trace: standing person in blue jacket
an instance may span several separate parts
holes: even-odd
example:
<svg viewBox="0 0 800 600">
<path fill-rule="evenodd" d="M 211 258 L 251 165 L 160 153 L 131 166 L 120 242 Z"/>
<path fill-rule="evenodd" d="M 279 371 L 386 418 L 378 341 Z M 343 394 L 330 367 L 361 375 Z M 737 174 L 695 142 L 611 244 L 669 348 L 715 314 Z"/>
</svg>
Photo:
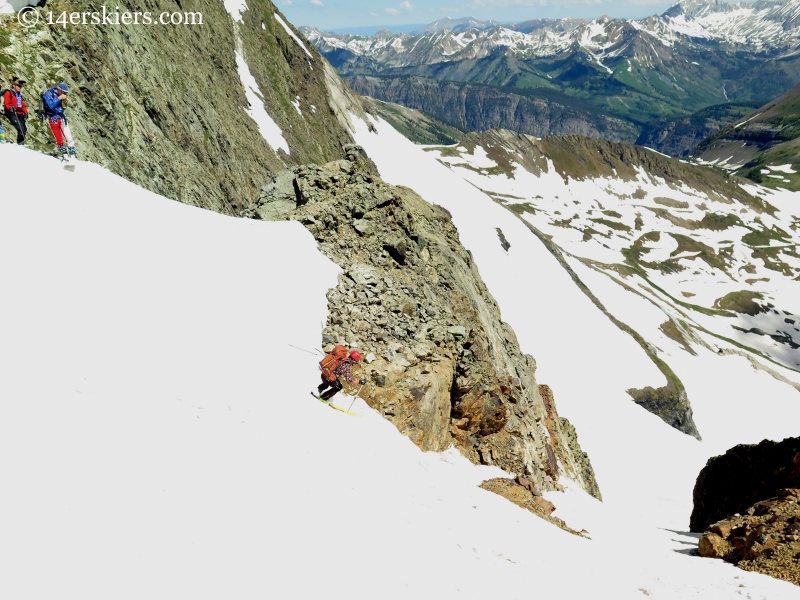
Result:
<svg viewBox="0 0 800 600">
<path fill-rule="evenodd" d="M 43 92 L 45 116 L 56 140 L 57 150 L 60 154 L 66 154 L 67 152 L 72 156 L 76 156 L 76 151 L 75 144 L 65 114 L 65 108 L 67 101 L 68 87 L 65 83 L 61 83 Z"/>
</svg>

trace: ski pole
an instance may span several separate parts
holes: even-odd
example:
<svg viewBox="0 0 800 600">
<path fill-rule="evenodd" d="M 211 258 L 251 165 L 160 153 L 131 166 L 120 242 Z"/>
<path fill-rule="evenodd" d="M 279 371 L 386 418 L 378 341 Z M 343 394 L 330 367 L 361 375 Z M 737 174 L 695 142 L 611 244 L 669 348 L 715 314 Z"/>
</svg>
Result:
<svg viewBox="0 0 800 600">
<path fill-rule="evenodd" d="M 362 384 L 354 398 L 349 408 L 348 407 L 348 412 L 349 412 L 353 405 L 355 401 L 358 397 L 365 384 Z"/>
<path fill-rule="evenodd" d="M 302 348 L 300 348 L 291 344 L 286 344 L 289 346 L 294 348 L 305 352 L 310 354 L 314 355 L 315 353 Z"/>
</svg>

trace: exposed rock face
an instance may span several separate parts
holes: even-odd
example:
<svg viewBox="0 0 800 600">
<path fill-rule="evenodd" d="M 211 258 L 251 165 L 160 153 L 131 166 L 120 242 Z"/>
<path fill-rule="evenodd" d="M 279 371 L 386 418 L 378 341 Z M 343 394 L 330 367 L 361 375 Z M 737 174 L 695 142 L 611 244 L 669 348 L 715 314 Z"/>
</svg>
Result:
<svg viewBox="0 0 800 600">
<path fill-rule="evenodd" d="M 731 124 L 752 111 L 757 105 L 752 103 L 748 104 L 726 103 L 705 108 L 686 116 L 655 120 L 645 124 L 636 143 L 645 146 L 650 147 L 674 157 L 679 157 L 687 155 L 709 136 Z"/>
<path fill-rule="evenodd" d="M 632 142 L 638 137 L 638 129 L 632 125 L 595 109 L 588 111 L 568 106 L 566 97 L 561 102 L 530 92 L 530 96 L 521 90 L 498 89 L 490 86 L 438 81 L 421 77 L 377 77 L 360 75 L 345 78 L 346 82 L 359 94 L 398 104 L 425 112 L 464 131 L 481 131 L 494 128 L 502 128 L 536 136 L 576 134 L 591 137 Z"/>
<path fill-rule="evenodd" d="M 658 416 L 665 422 L 676 429 L 701 440 L 701 438 L 693 419 L 693 412 L 683 385 L 677 386 L 671 381 L 668 385 L 657 388 L 649 386 L 642 389 L 633 389 L 627 390 L 636 403 L 650 412 Z"/>
<path fill-rule="evenodd" d="M 720 558 L 733 563 L 745 570 L 759 572 L 800 585 L 800 489 L 780 489 L 778 495 L 758 502 L 738 516 L 732 516 L 709 526 L 699 542 L 699 555 L 709 558 Z"/>
<path fill-rule="evenodd" d="M 800 488 L 800 437 L 777 442 L 766 440 L 756 445 L 739 445 L 727 451 L 724 455 L 711 458 L 700 473 L 693 492 L 694 506 L 690 522 L 690 531 L 702 532 L 711 524 L 732 514 L 743 513 L 756 502 L 775 496 L 781 488 Z"/>
<path fill-rule="evenodd" d="M 68 115 L 81 159 L 97 162 L 129 180 L 166 197 L 232 215 L 253 201 L 270 176 L 289 165 L 343 158 L 341 147 L 352 140 L 343 121 L 348 117 L 342 108 L 364 115 L 360 99 L 346 89 L 333 68 L 307 43 L 308 55 L 276 19 L 276 7 L 268 0 L 249 0 L 240 22 L 234 23 L 221 1 L 199 0 L 159 7 L 143 0 L 133 0 L 120 9 L 132 12 L 189 11 L 202 13 L 202 26 L 76 26 L 65 30 L 54 25 L 22 29 L 10 15 L 0 23 L 0 79 L 4 85 L 12 74 L 28 80 L 24 93 L 29 106 L 35 107 L 39 91 L 64 80 L 70 87 Z M 236 66 L 244 58 L 263 98 L 264 108 L 281 130 L 291 153 L 271 148 L 246 110 L 251 109 Z M 52 151 L 53 141 L 47 124 L 30 119 L 30 147 Z M 97 11 L 96 5 L 80 0 L 70 3 L 69 11 Z"/>
<path fill-rule="evenodd" d="M 559 463 L 571 465 L 569 471 L 575 474 L 571 477 L 579 482 L 594 498 L 602 499 L 599 487 L 597 483 L 587 454 L 582 451 L 578 443 L 576 430 L 568 420 L 557 415 L 552 390 L 546 385 L 539 385 L 539 391 L 545 406 L 546 412 L 545 424 L 550 435 L 555 457 L 549 456 L 550 460 L 557 457 Z"/>
<path fill-rule="evenodd" d="M 269 220 L 292 219 L 300 221 L 313 233 L 324 253 L 343 268 L 338 285 L 328 293 L 330 315 L 322 339 L 325 350 L 338 343 L 361 349 L 367 358 L 360 367 L 368 382 L 360 394 L 423 450 L 440 451 L 454 443 L 472 462 L 497 465 L 510 472 L 526 475 L 539 490 L 555 490 L 560 473 L 582 482 L 589 492 L 599 495 L 588 461 L 579 448 L 573 432 L 557 414 L 550 395 L 545 402 L 535 378 L 535 360 L 521 353 L 513 330 L 501 320 L 498 308 L 482 281 L 469 253 L 462 247 L 448 212 L 440 207 L 429 205 L 409 189 L 386 185 L 358 146 L 349 146 L 347 159 L 323 165 L 306 165 L 277 173 L 245 215 Z"/>
<path fill-rule="evenodd" d="M 552 515 L 556 508 L 552 503 L 527 487 L 518 483 L 519 479 L 515 480 L 500 478 L 495 478 L 482 483 L 480 487 L 503 497 L 515 504 L 575 535 L 585 535 L 585 531 L 580 533 L 572 529 L 561 519 Z"/>
</svg>

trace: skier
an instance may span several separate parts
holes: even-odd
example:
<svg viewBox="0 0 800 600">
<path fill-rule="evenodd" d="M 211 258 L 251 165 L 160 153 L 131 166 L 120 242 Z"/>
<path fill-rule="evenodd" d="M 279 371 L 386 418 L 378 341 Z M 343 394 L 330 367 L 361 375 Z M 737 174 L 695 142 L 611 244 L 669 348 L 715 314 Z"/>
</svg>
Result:
<svg viewBox="0 0 800 600">
<path fill-rule="evenodd" d="M 361 361 L 361 353 L 357 350 L 353 350 L 347 356 L 347 349 L 343 346 L 336 346 L 331 354 L 329 354 L 320 362 L 322 383 L 318 387 L 319 397 L 321 400 L 328 401 L 336 394 L 342 390 L 342 384 L 339 380 L 339 377 L 344 377 L 347 383 L 351 384 L 355 383 L 352 377 L 352 365 Z M 358 383 L 363 385 L 367 382 L 362 379 Z M 330 388 L 326 392 L 326 388 Z"/>
<path fill-rule="evenodd" d="M 55 138 L 58 153 L 65 156 L 68 152 L 70 156 L 76 156 L 76 149 L 65 114 L 65 106 L 67 101 L 68 87 L 65 83 L 61 83 L 47 90 L 43 94 L 45 116 L 46 116 L 51 130 Z"/>
<path fill-rule="evenodd" d="M 5 115 L 17 131 L 17 144 L 24 144 L 27 133 L 27 128 L 28 108 L 22 96 L 21 91 L 26 82 L 15 77 L 12 82 L 12 87 L 3 93 L 3 103 Z"/>
</svg>

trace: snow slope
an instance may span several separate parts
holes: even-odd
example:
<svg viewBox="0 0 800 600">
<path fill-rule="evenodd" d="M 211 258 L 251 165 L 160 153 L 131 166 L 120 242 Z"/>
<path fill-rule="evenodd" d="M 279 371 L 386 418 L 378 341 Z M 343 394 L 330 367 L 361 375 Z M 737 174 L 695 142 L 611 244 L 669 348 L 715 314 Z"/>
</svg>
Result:
<svg viewBox="0 0 800 600">
<path fill-rule="evenodd" d="M 425 454 L 357 399 L 358 418 L 348 417 L 313 400 L 308 393 L 318 380 L 317 357 L 289 346 L 312 350 L 319 342 L 327 289 L 335 284 L 338 269 L 319 253 L 311 236 L 298 222 L 270 223 L 238 219 L 175 203 L 134 186 L 93 164 L 80 162 L 72 173 L 50 158 L 6 143 L 0 146 L 0 163 L 24 183 L 25 196 L 0 194 L 0 449 L 3 490 L 0 517 L 0 598 L 303 598 L 346 594 L 351 598 L 530 596 L 532 590 L 549 597 L 680 598 L 798 598 L 797 587 L 675 551 L 690 548 L 694 540 L 685 534 L 685 487 L 672 490 L 677 505 L 659 517 L 663 502 L 649 486 L 659 478 L 690 480 L 708 447 L 660 425 L 605 384 L 621 374 L 596 382 L 597 398 L 582 397 L 557 378 L 563 347 L 539 352 L 541 381 L 555 382 L 558 405 L 575 422 L 609 500 L 604 505 L 571 488 L 549 496 L 572 525 L 589 528 L 594 540 L 571 536 L 476 485 L 500 472 L 495 468 L 474 466 L 453 452 Z M 481 229 L 469 224 L 455 194 L 447 201 L 486 276 L 490 259 L 497 269 L 516 265 L 481 241 Z M 513 312 L 506 285 L 495 291 L 528 350 L 537 344 L 535 326 Z M 539 278 L 558 286 L 558 274 L 544 255 L 530 255 Z M 603 324 L 585 307 L 581 327 L 594 349 Z M 379 123 L 380 139 L 410 161 L 412 148 Z M 784 414 L 783 427 L 794 414 L 772 379 L 763 383 Z M 624 513 L 637 497 L 654 496 L 641 521 Z M 731 362 L 732 387 L 759 379 Z M 575 302 L 569 286 L 551 288 L 564 305 Z M 756 421 L 748 435 L 781 434 Z M 609 412 L 638 426 L 609 425 Z M 509 228 L 512 244 L 523 244 L 521 233 Z M 662 457 L 644 470 L 642 456 Z M 499 272 L 488 278 L 492 288 L 502 279 Z M 465 196 L 463 209 L 478 200 Z M 539 335 L 552 342 L 547 327 Z"/>
<path fill-rule="evenodd" d="M 800 211 L 796 193 L 750 185 L 746 190 L 776 208 L 774 215 L 719 195 L 675 185 L 636 166 L 636 177 L 627 181 L 610 175 L 565 179 L 550 159 L 540 173 L 523 167 L 524 158 L 488 135 L 478 145 L 427 149 L 460 176 L 504 204 L 534 207 L 522 216 L 572 256 L 592 260 L 610 276 L 646 291 L 675 319 L 698 324 L 720 336 L 714 343 L 729 348 L 724 340 L 734 340 L 791 369 L 800 370 L 799 331 L 795 315 L 798 311 L 800 260 L 795 250 L 800 239 L 796 223 L 800 221 Z M 772 309 L 751 315 L 721 316 L 710 313 L 724 297 L 744 291 L 758 294 L 762 306 L 771 305 Z M 629 264 L 633 255 L 647 277 L 621 277 L 615 266 Z M 510 156 L 511 171 L 507 173 L 486 152 Z M 725 227 L 704 224 L 711 218 L 727 222 Z M 675 299 L 682 300 L 701 310 L 681 307 Z M 757 254 L 770 247 L 766 260 Z"/>
<path fill-rule="evenodd" d="M 577 287 L 541 242 L 518 219 L 454 171 L 380 121 L 375 135 L 362 126 L 355 137 L 376 163 L 385 180 L 410 187 L 429 200 L 450 210 L 464 246 L 472 252 L 482 276 L 503 310 L 503 318 L 515 329 L 523 351 L 533 353 L 538 363 L 537 380 L 552 386 L 559 409 L 576 427 L 582 447 L 590 455 L 603 495 L 605 516 L 618 515 L 603 523 L 629 526 L 620 552 L 630 552 L 634 540 L 650 531 L 685 530 L 691 510 L 691 494 L 696 475 L 708 459 L 736 444 L 797 436 L 800 398 L 794 388 L 752 368 L 745 357 L 734 355 L 719 356 L 703 347 L 695 346 L 698 357 L 691 356 L 667 338 L 657 340 L 669 357 L 671 365 L 686 386 L 703 442 L 699 442 L 668 427 L 631 401 L 625 390 L 646 385 L 661 386 L 666 381 L 633 340 L 610 323 Z M 576 262 L 570 264 L 609 308 L 652 342 L 665 315 L 641 296 L 629 293 Z M 694 570 L 703 571 L 705 559 L 691 558 L 675 567 L 687 577 Z M 495 229 L 500 228 L 511 246 L 505 253 Z M 580 517 L 572 518 L 557 510 L 567 521 L 579 526 Z M 682 597 L 671 587 L 664 597 Z M 705 589 L 695 580 L 687 589 Z"/>
</svg>

